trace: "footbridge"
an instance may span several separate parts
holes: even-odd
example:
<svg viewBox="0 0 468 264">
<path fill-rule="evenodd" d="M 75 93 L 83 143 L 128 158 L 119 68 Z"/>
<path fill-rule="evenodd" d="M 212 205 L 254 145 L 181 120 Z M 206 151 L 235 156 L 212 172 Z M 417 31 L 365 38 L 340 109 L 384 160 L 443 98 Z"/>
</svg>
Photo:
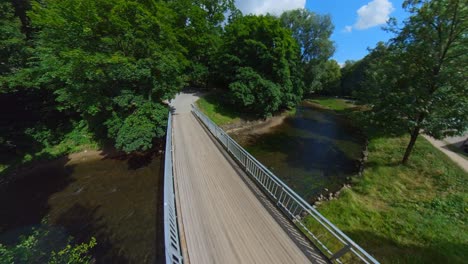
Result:
<svg viewBox="0 0 468 264">
<path fill-rule="evenodd" d="M 305 201 L 232 139 L 193 105 L 197 98 L 196 94 L 180 94 L 171 104 L 173 109 L 168 119 L 168 128 L 166 141 L 164 191 L 165 251 L 166 263 L 220 264 L 237 263 L 379 263 Z"/>
</svg>

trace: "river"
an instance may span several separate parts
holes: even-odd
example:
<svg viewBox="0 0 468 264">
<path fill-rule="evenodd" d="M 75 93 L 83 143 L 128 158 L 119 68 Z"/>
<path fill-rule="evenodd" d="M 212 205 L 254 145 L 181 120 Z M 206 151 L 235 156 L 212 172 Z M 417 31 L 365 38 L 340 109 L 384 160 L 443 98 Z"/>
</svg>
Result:
<svg viewBox="0 0 468 264">
<path fill-rule="evenodd" d="M 334 192 L 339 190 L 347 180 L 347 178 L 356 174 L 359 169 L 359 164 L 365 141 L 360 131 L 353 126 L 348 119 L 332 111 L 321 109 L 304 101 L 297 109 L 295 114 L 286 118 L 279 124 L 266 130 L 246 129 L 231 133 L 231 136 L 301 196 L 310 202 L 321 193 Z"/>
<path fill-rule="evenodd" d="M 87 241 L 93 236 L 97 239 L 97 245 L 92 252 L 98 263 L 154 263 L 160 261 L 163 253 L 162 198 L 162 158 L 160 154 L 155 153 L 144 156 L 115 156 L 91 151 L 71 155 L 52 161 L 44 162 L 18 172 L 15 178 L 20 178 L 0 192 L 0 243 L 14 243 L 20 234 L 29 234 L 32 227 L 40 227 L 49 229 L 59 238 L 74 236 L 78 242 Z M 41 224 L 42 219 L 47 219 L 48 224 Z"/>
</svg>

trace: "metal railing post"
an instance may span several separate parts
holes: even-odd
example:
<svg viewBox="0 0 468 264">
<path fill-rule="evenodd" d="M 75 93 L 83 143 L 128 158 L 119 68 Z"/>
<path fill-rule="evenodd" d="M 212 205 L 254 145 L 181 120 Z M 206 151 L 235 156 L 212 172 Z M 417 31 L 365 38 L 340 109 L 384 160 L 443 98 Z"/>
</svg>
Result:
<svg viewBox="0 0 468 264">
<path fill-rule="evenodd" d="M 192 104 L 192 111 L 198 118 L 227 150 L 244 169 L 246 172 L 259 187 L 294 224 L 327 256 L 330 261 L 335 261 L 339 263 L 348 260 L 346 255 L 350 254 L 365 263 L 369 263 L 378 264 L 379 262 L 353 241 L 314 208 L 291 189 L 281 180 L 251 155 L 236 142 L 197 108 Z M 333 253 L 321 238 L 322 232 L 326 232 L 334 239 L 336 245 L 341 244 L 341 246 Z M 302 221 L 305 218 L 318 224 L 321 229 L 320 235 L 315 235 L 316 229 L 313 230 Z M 300 213 L 300 219 L 295 214 L 298 209 Z"/>
<path fill-rule="evenodd" d="M 183 258 L 181 252 L 179 235 L 179 231 L 176 212 L 176 206 L 174 186 L 172 151 L 172 114 L 169 112 L 168 118 L 166 138 L 165 158 L 164 177 L 164 224 L 164 234 L 165 254 L 166 264 L 183 264 Z"/>
</svg>

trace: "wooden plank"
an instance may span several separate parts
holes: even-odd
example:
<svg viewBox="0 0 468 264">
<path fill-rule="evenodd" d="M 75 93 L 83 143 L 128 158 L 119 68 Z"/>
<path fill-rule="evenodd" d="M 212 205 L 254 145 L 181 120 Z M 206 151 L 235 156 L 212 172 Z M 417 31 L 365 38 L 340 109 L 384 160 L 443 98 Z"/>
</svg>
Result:
<svg viewBox="0 0 468 264">
<path fill-rule="evenodd" d="M 190 99 L 183 97 L 177 106 L 177 100 L 175 104 L 177 110 L 173 121 L 174 169 L 180 212 L 179 218 L 182 225 L 188 254 L 185 261 L 194 264 L 223 263 L 311 263 L 309 259 L 272 216 L 242 179 L 232 165 L 215 145 L 212 140 L 193 115 L 189 111 Z"/>
</svg>

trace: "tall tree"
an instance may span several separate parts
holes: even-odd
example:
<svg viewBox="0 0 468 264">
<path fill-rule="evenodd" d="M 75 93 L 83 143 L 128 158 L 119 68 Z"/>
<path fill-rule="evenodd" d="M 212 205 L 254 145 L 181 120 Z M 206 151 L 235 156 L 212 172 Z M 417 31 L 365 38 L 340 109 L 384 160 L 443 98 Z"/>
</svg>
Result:
<svg viewBox="0 0 468 264">
<path fill-rule="evenodd" d="M 221 39 L 223 31 L 223 24 L 226 20 L 228 15 L 235 13 L 236 8 L 233 0 L 199 0 L 195 1 L 189 0 L 179 0 L 170 2 L 171 7 L 177 12 L 177 26 L 181 29 L 178 33 L 181 43 L 187 50 L 187 58 L 190 62 L 187 72 L 190 85 L 198 87 L 205 87 L 209 84 L 210 75 L 215 56 L 221 44 Z"/>
<path fill-rule="evenodd" d="M 225 32 L 219 58 L 218 71 L 224 86 L 230 89 L 233 103 L 259 115 L 267 116 L 281 108 L 294 106 L 302 97 L 302 85 L 299 56 L 299 47 L 288 29 L 283 28 L 279 20 L 272 16 L 250 16 L 236 18 L 225 27 Z"/>
<path fill-rule="evenodd" d="M 378 42 L 375 48 L 369 50 L 369 54 L 362 59 L 358 61 L 346 61 L 345 64 L 341 70 L 341 74 L 340 93 L 342 95 L 349 96 L 366 97 L 368 92 L 365 88 L 366 73 L 372 63 L 378 67 L 378 65 L 374 62 L 381 58 L 385 55 L 387 51 L 387 47 L 384 42 Z"/>
<path fill-rule="evenodd" d="M 401 128 L 407 130 L 411 137 L 401 163 L 407 163 L 415 144 L 417 138 L 422 131 L 427 134 L 439 138 L 463 132 L 468 129 L 468 89 L 466 85 L 468 69 L 468 7 L 464 1 L 456 0 L 406 0 L 402 6 L 412 15 L 404 23 L 403 29 L 390 28 L 398 34 L 390 43 L 388 49 L 372 63 L 367 85 L 369 89 L 364 97 L 360 97 L 372 106 L 373 119 L 389 128 Z"/>
<path fill-rule="evenodd" d="M 336 60 L 328 60 L 328 61 L 324 63 L 324 74 L 322 74 L 320 82 L 322 83 L 323 88 L 323 92 L 328 94 L 335 95 L 341 94 L 340 93 L 340 86 L 341 74 L 341 70 L 340 66 Z"/>
<path fill-rule="evenodd" d="M 2 0 L 0 3 L 0 77 L 9 74 L 13 73 L 23 67 L 26 59 L 26 44 L 25 35 L 21 31 L 21 24 L 19 18 L 14 15 L 14 8 L 9 1 Z"/>
<path fill-rule="evenodd" d="M 334 45 L 330 38 L 334 28 L 330 15 L 320 15 L 306 9 L 297 9 L 289 11 L 283 13 L 280 18 L 284 26 L 292 31 L 294 37 L 300 45 L 301 55 L 301 59 L 304 70 L 304 80 L 307 92 L 312 92 L 321 90 L 323 88 L 324 70 L 324 65 L 333 54 L 335 50 Z"/>
</svg>

